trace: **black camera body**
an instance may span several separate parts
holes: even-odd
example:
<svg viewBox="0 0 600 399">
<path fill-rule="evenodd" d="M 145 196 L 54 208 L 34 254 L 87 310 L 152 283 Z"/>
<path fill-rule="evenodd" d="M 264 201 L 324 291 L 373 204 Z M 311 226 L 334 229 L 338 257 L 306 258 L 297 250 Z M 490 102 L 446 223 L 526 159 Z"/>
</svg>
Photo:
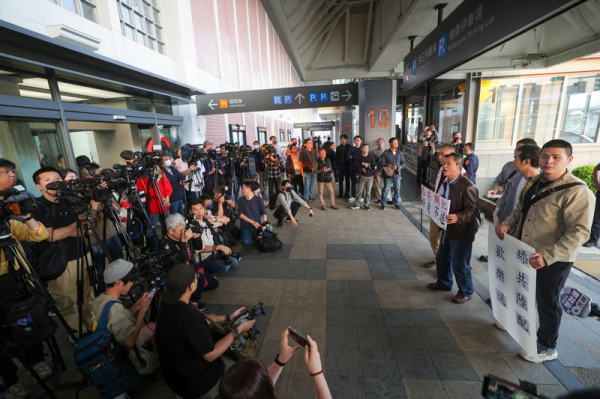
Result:
<svg viewBox="0 0 600 399">
<path fill-rule="evenodd" d="M 197 145 L 185 144 L 181 149 L 181 157 L 183 161 L 190 163 L 195 163 L 200 160 L 204 160 L 207 159 L 208 155 L 204 150 L 203 146 Z"/>
<path fill-rule="evenodd" d="M 262 315 L 269 315 L 269 310 L 265 304 L 259 302 L 257 305 L 253 306 L 250 310 L 245 313 L 240 315 L 233 320 L 232 319 L 231 327 L 234 328 L 245 322 L 250 320 L 254 320 L 257 316 Z M 254 329 L 254 327 L 251 328 Z"/>
<path fill-rule="evenodd" d="M 195 234 L 201 234 L 202 232 L 202 227 L 196 219 L 196 215 L 193 213 L 189 213 L 185 216 L 187 229 L 189 229 Z"/>
<path fill-rule="evenodd" d="M 7 199 L 13 196 L 18 195 L 27 191 L 21 186 L 16 186 L 9 189 L 0 191 L 0 220 L 7 219 L 12 216 L 25 215 L 34 211 L 37 204 L 33 198 L 22 198 L 10 200 Z"/>
<path fill-rule="evenodd" d="M 68 181 L 57 181 L 50 183 L 45 187 L 49 190 L 56 191 L 55 197 L 59 200 L 64 201 L 75 209 L 76 213 L 80 214 L 86 211 L 87 206 L 91 200 L 102 203 L 104 203 L 110 199 L 113 191 L 117 192 L 121 192 L 129 187 L 127 180 L 122 178 L 112 179 L 105 179 L 98 177 L 92 178 L 76 179 Z M 106 187 L 101 186 L 102 182 L 106 182 Z"/>
</svg>

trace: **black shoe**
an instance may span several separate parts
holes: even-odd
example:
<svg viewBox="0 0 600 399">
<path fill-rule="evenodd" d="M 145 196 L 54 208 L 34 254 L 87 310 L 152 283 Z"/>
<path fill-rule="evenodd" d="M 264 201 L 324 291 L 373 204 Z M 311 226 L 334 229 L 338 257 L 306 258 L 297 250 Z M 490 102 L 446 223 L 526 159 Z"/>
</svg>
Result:
<svg viewBox="0 0 600 399">
<path fill-rule="evenodd" d="M 339 195 L 336 197 L 340 199 L 343 198 L 345 197 L 342 195 Z"/>
<path fill-rule="evenodd" d="M 383 203 L 381 206 L 381 210 L 385 210 L 386 208 L 386 207 Z"/>
<path fill-rule="evenodd" d="M 583 244 L 584 247 L 593 248 L 598 246 L 598 242 L 595 242 L 591 239 L 589 240 Z"/>
<path fill-rule="evenodd" d="M 396 210 L 400 210 L 401 209 L 399 205 L 393 205 Z"/>
</svg>

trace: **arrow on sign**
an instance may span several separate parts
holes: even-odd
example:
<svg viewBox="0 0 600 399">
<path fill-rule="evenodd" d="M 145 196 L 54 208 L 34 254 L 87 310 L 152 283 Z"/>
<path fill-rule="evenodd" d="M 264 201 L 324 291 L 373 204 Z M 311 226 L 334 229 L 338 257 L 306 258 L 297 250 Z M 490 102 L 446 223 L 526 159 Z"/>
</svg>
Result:
<svg viewBox="0 0 600 399">
<path fill-rule="evenodd" d="M 296 97 L 294 98 L 298 100 L 299 104 L 301 104 L 301 100 L 306 98 L 300 93 L 298 93 Z"/>
<path fill-rule="evenodd" d="M 212 98 L 208 105 L 211 109 L 212 110 L 214 110 L 214 106 L 218 104 L 214 103 L 213 104 L 213 100 Z"/>
<path fill-rule="evenodd" d="M 352 96 L 352 95 L 347 89 L 346 92 L 348 94 L 344 94 L 341 96 L 346 98 L 346 101 L 350 101 L 349 100 Z"/>
</svg>

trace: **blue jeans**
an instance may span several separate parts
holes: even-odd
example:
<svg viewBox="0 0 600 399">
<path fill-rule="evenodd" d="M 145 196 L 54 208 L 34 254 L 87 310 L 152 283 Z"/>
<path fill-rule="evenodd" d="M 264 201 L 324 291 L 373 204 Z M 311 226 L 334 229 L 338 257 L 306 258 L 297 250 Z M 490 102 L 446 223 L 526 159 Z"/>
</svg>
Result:
<svg viewBox="0 0 600 399">
<path fill-rule="evenodd" d="M 172 202 L 171 202 L 169 214 L 170 215 L 178 213 L 182 215 L 186 215 L 184 213 L 184 204 L 183 199 Z"/>
<path fill-rule="evenodd" d="M 306 173 L 305 172 L 304 181 L 304 199 L 306 200 L 312 198 L 314 198 L 314 188 L 316 180 L 316 174 Z"/>
<path fill-rule="evenodd" d="M 384 189 L 382 193 L 381 203 L 383 205 L 387 204 L 387 195 L 388 191 L 392 186 L 393 194 L 393 201 L 394 205 L 400 205 L 400 198 L 401 176 L 399 175 L 394 178 L 384 178 Z"/>
<path fill-rule="evenodd" d="M 471 272 L 470 261 L 474 238 L 456 240 L 445 238 L 445 231 L 436 256 L 436 267 L 438 278 L 436 283 L 439 287 L 446 288 L 451 288 L 453 284 L 453 272 L 459 289 L 457 293 L 467 297 L 472 296 L 474 291 Z"/>
<path fill-rule="evenodd" d="M 240 231 L 241 237 L 241 242 L 243 246 L 247 246 L 252 244 L 256 230 L 254 227 L 250 226 L 251 227 L 242 226 Z M 269 225 L 265 232 L 269 232 L 273 230 L 273 229 L 272 225 Z"/>
<path fill-rule="evenodd" d="M 236 269 L 239 264 L 237 258 L 230 257 L 231 263 L 230 265 L 225 264 L 224 260 L 218 260 L 214 261 L 208 258 L 200 262 L 200 264 L 204 269 L 206 273 L 215 274 L 225 273 L 230 269 Z"/>
<path fill-rule="evenodd" d="M 105 268 L 105 260 L 106 258 L 99 244 L 95 244 L 90 247 L 90 252 L 96 266 L 98 282 L 98 292 L 104 292 L 105 286 L 103 275 Z M 116 235 L 104 242 L 104 243 L 109 254 L 113 261 L 119 259 L 123 259 L 123 246 L 119 236 Z"/>
</svg>

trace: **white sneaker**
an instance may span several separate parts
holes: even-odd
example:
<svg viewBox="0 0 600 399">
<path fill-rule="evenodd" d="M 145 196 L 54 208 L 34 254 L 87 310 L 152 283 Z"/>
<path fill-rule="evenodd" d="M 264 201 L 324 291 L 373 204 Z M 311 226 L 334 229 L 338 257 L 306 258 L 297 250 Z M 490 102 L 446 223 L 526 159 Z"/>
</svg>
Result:
<svg viewBox="0 0 600 399">
<path fill-rule="evenodd" d="M 52 370 L 45 362 L 41 362 L 36 364 L 32 367 L 34 371 L 38 374 L 41 379 L 44 380 L 48 378 L 52 375 Z"/>
<path fill-rule="evenodd" d="M 540 351 L 537 355 L 537 359 L 530 355 L 523 349 L 519 351 L 519 354 L 523 359 L 533 363 L 541 363 L 541 362 L 554 360 L 558 358 L 558 354 L 556 349 L 547 349 L 544 351 Z"/>
<path fill-rule="evenodd" d="M 350 197 L 348 200 L 348 202 L 355 202 L 356 199 L 354 197 Z"/>
<path fill-rule="evenodd" d="M 10 392 L 6 398 L 7 399 L 24 399 L 28 397 L 32 392 L 19 384 L 15 384 L 9 388 L 9 392 Z"/>
<path fill-rule="evenodd" d="M 359 203 L 363 203 L 364 202 L 364 198 L 360 198 Z"/>
<path fill-rule="evenodd" d="M 494 324 L 495 327 L 500 330 L 505 331 L 506 331 L 506 328 L 499 322 L 497 320 Z"/>
</svg>

